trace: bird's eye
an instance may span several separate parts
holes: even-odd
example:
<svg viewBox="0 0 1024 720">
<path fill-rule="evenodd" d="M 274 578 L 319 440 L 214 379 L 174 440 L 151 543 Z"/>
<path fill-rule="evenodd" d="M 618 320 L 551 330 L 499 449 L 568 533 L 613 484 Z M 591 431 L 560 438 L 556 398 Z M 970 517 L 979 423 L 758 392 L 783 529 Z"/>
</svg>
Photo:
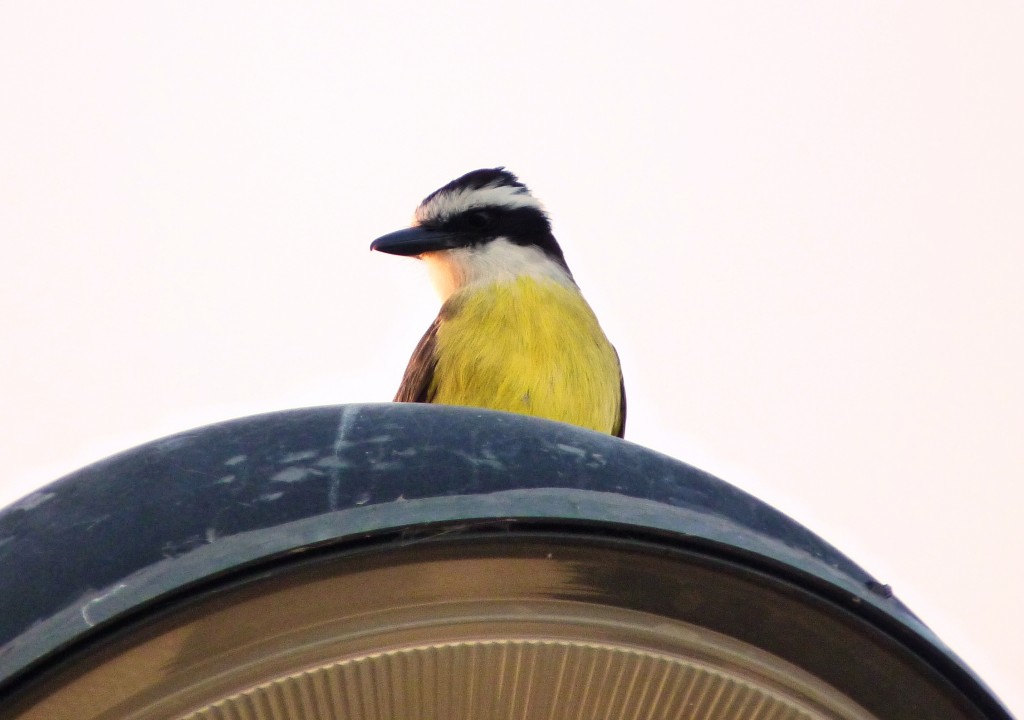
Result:
<svg viewBox="0 0 1024 720">
<path fill-rule="evenodd" d="M 464 222 L 467 228 L 473 230 L 484 230 L 491 224 L 493 217 L 491 213 L 485 210 L 475 210 L 464 215 Z"/>
</svg>

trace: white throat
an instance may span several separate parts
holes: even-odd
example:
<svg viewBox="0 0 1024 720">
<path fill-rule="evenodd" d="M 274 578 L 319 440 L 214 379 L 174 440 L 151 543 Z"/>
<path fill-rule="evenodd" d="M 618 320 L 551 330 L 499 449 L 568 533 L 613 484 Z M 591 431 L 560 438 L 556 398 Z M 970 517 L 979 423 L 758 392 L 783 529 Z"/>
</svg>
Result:
<svg viewBox="0 0 1024 720">
<path fill-rule="evenodd" d="M 548 256 L 539 247 L 517 245 L 502 237 L 478 246 L 430 252 L 420 256 L 427 264 L 433 283 L 442 300 L 447 300 L 452 294 L 469 286 L 506 282 L 525 276 L 546 279 L 574 287 L 574 282 L 564 268 Z"/>
</svg>

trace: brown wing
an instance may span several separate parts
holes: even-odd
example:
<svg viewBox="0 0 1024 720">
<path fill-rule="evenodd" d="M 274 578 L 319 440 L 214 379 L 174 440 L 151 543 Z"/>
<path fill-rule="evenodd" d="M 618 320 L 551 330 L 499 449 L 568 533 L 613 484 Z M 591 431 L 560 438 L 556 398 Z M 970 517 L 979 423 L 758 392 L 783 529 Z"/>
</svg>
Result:
<svg viewBox="0 0 1024 720">
<path fill-rule="evenodd" d="M 626 394 L 624 384 L 624 379 L 622 373 L 620 364 L 620 403 L 619 416 L 613 427 L 612 435 L 623 438 L 626 424 Z M 616 357 L 618 360 L 618 355 L 616 350 Z"/>
<path fill-rule="evenodd" d="M 437 332 L 440 320 L 439 316 L 431 324 L 418 343 L 411 357 L 394 400 L 396 402 L 418 402 L 427 403 L 431 402 L 433 395 L 430 388 L 436 365 L 435 349 Z"/>
<path fill-rule="evenodd" d="M 624 381 L 620 372 L 620 409 L 619 416 L 613 428 L 612 434 L 620 438 L 624 437 L 625 426 L 626 422 L 626 395 L 624 385 Z"/>
</svg>

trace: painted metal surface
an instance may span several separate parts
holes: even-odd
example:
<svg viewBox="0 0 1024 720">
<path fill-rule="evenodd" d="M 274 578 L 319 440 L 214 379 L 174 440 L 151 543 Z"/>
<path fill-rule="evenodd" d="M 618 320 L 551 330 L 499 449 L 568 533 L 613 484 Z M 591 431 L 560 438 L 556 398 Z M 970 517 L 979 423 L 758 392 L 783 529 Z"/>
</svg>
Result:
<svg viewBox="0 0 1024 720">
<path fill-rule="evenodd" d="M 508 533 L 540 522 L 592 532 L 632 532 L 708 552 L 799 584 L 875 624 L 922 656 L 961 690 L 991 710 L 991 717 L 1009 717 L 972 672 L 881 584 L 826 542 L 756 498 L 696 468 L 625 441 L 558 423 L 495 412 L 432 405 L 380 404 L 335 406 L 280 412 L 225 422 L 158 440 L 89 466 L 0 511 L 0 684 L 51 653 L 156 599 L 220 574 L 308 548 L 375 538 L 382 542 L 403 542 L 412 535 L 500 525 Z"/>
</svg>

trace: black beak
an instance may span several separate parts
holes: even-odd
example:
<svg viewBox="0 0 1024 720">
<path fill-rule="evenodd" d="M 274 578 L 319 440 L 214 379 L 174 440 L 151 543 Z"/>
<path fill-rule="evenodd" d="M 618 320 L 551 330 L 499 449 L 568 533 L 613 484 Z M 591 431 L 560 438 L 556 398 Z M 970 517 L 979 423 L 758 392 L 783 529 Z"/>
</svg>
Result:
<svg viewBox="0 0 1024 720">
<path fill-rule="evenodd" d="M 370 249 L 390 254 L 405 256 L 416 256 L 428 252 L 465 246 L 465 238 L 454 233 L 417 227 L 411 227 L 379 237 L 371 243 Z"/>
</svg>

